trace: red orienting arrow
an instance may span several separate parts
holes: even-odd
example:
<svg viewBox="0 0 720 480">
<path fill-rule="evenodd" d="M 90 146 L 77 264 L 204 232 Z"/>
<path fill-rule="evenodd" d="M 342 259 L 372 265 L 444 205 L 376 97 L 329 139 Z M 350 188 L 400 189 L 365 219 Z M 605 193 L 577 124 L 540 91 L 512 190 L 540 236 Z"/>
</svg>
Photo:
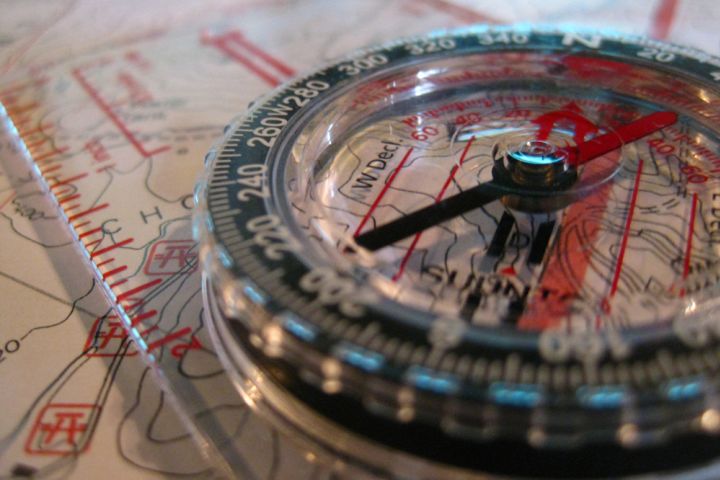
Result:
<svg viewBox="0 0 720 480">
<path fill-rule="evenodd" d="M 661 129 L 674 124 L 678 118 L 677 113 L 666 111 L 650 114 L 620 127 L 615 130 L 581 143 L 574 148 L 568 149 L 570 154 L 569 163 L 573 166 L 578 166 L 583 164 L 621 147 L 622 145 L 636 141 Z"/>
</svg>

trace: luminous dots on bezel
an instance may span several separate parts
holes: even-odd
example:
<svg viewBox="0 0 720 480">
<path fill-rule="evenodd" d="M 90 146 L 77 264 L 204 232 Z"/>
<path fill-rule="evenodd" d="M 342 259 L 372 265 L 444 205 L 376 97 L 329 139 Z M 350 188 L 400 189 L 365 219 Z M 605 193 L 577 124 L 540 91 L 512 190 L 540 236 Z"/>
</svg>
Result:
<svg viewBox="0 0 720 480">
<path fill-rule="evenodd" d="M 219 269 L 214 263 L 216 253 L 215 252 L 212 245 L 205 243 L 201 243 L 198 250 L 199 254 L 199 258 L 201 262 L 206 266 L 212 266 L 211 274 L 217 274 Z M 195 239 L 199 238 L 199 236 L 194 236 Z"/>
<path fill-rule="evenodd" d="M 222 282 L 223 286 L 221 292 L 221 308 L 226 316 L 233 318 L 239 318 L 243 316 L 252 305 L 264 305 L 267 300 L 264 294 L 251 282 L 247 280 L 238 280 L 230 282 Z"/>
<path fill-rule="evenodd" d="M 630 447 L 637 445 L 640 439 L 640 433 L 638 428 L 636 424 L 630 423 L 626 423 L 621 426 L 617 431 L 617 439 L 623 446 Z"/>
<path fill-rule="evenodd" d="M 246 298 L 255 304 L 262 306 L 266 304 L 268 300 L 266 295 L 253 283 L 246 280 L 242 286 L 242 292 Z"/>
<path fill-rule="evenodd" d="M 532 446 L 539 447 L 544 445 L 547 441 L 547 436 L 543 429 L 537 427 L 533 427 L 528 430 L 527 437 L 528 441 Z"/>
<path fill-rule="evenodd" d="M 415 416 L 415 410 L 414 406 L 415 400 L 415 394 L 413 390 L 404 386 L 397 392 L 398 409 L 395 417 L 400 421 L 406 423 L 412 421 Z"/>
<path fill-rule="evenodd" d="M 339 393 L 342 389 L 342 384 L 340 379 L 342 371 L 342 365 L 336 359 L 328 358 L 322 362 L 321 368 L 324 377 L 322 383 L 322 389 L 325 393 L 332 394 Z"/>
<path fill-rule="evenodd" d="M 261 336 L 255 333 L 251 333 L 249 337 L 250 342 L 255 348 L 259 349 L 263 349 L 264 345 L 264 342 Z"/>
<path fill-rule="evenodd" d="M 703 430 L 715 434 L 720 433 L 720 412 L 716 409 L 710 408 L 703 413 L 700 418 L 700 424 Z"/>
<path fill-rule="evenodd" d="M 313 341 L 317 337 L 316 329 L 306 322 L 302 320 L 297 316 L 291 312 L 287 311 L 284 311 L 276 317 L 276 321 L 282 326 L 284 330 L 288 332 L 293 336 L 307 342 Z"/>
<path fill-rule="evenodd" d="M 548 435 L 544 427 L 548 422 L 546 410 L 541 408 L 533 409 L 531 416 L 531 425 L 527 432 L 527 440 L 529 444 L 535 447 L 542 447 L 546 445 L 548 441 Z"/>
<path fill-rule="evenodd" d="M 247 379 L 242 382 L 242 388 L 239 389 L 244 402 L 251 407 L 256 406 L 263 398 L 262 394 L 258 387 L 252 380 Z"/>
<path fill-rule="evenodd" d="M 279 357 L 283 351 L 283 345 L 285 333 L 280 325 L 276 323 L 271 323 L 263 327 L 262 332 L 262 336 L 264 341 L 263 352 L 269 357 Z"/>
<path fill-rule="evenodd" d="M 240 317 L 246 308 L 245 296 L 241 295 L 242 286 L 241 282 L 231 282 L 223 285 L 220 294 L 221 303 L 220 304 L 222 310 L 225 315 L 231 318 L 236 318 Z"/>
<path fill-rule="evenodd" d="M 332 476 L 336 475 L 341 476 L 343 476 L 347 469 L 347 464 L 340 459 L 337 459 L 332 462 L 332 471 L 334 475 L 330 475 Z"/>
</svg>

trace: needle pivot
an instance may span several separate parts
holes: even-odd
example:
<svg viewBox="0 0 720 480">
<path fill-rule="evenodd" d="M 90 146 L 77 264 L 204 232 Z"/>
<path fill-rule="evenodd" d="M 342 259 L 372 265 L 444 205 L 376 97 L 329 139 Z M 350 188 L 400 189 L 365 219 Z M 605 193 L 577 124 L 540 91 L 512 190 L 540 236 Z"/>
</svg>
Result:
<svg viewBox="0 0 720 480">
<path fill-rule="evenodd" d="M 549 188 L 554 190 L 568 188 L 577 178 L 576 174 L 567 161 L 569 155 L 567 151 L 558 147 L 551 142 L 544 140 L 531 139 L 523 142 L 516 148 L 504 154 L 504 158 L 496 159 L 496 171 L 493 173 L 513 187 L 521 186 L 533 189 L 545 190 Z"/>
</svg>

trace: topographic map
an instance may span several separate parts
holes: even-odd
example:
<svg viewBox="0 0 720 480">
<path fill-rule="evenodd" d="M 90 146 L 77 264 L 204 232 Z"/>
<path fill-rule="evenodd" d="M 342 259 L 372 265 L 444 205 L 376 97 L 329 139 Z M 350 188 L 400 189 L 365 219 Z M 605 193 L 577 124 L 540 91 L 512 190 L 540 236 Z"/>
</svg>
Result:
<svg viewBox="0 0 720 480">
<path fill-rule="evenodd" d="M 720 54 L 720 6 L 705 0 L 653 0 L 629 2 L 610 0 L 533 2 L 526 0 L 489 1 L 445 0 L 189 1 L 185 2 L 64 0 L 55 2 L 8 0 L 0 3 L 0 381 L 0 478 L 95 478 L 108 474 L 124 478 L 220 478 L 228 475 L 221 465 L 229 461 L 236 476 L 276 479 L 331 479 L 331 474 L 307 461 L 300 452 L 248 412 L 224 373 L 203 324 L 198 255 L 191 228 L 192 192 L 206 153 L 226 125 L 252 101 L 297 74 L 360 47 L 402 36 L 476 23 L 537 23 L 572 24 L 654 36 Z M 134 327 L 128 335 L 123 319 Z"/>
</svg>

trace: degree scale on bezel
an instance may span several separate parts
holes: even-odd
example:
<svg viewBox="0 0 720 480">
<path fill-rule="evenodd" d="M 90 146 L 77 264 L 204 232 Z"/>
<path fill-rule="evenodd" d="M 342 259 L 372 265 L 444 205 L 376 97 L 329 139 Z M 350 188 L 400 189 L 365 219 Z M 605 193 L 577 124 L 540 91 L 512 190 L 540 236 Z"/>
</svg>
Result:
<svg viewBox="0 0 720 480">
<path fill-rule="evenodd" d="M 195 196 L 201 210 L 195 219 L 207 275 L 206 298 L 217 306 L 210 322 L 223 337 L 221 352 L 242 377 L 258 374 L 316 414 L 374 441 L 441 463 L 504 474 L 527 474 L 511 461 L 466 461 L 446 452 L 428 454 L 423 435 L 443 438 L 448 449 L 501 449 L 504 442 L 548 457 L 594 447 L 610 460 L 682 443 L 688 454 L 606 468 L 598 475 L 643 473 L 649 469 L 674 469 L 709 460 L 720 453 L 715 436 L 720 429 L 720 398 L 717 394 L 720 329 L 717 304 L 720 252 L 720 93 L 720 59 L 689 49 L 637 38 L 588 32 L 483 27 L 440 33 L 365 50 L 279 88 L 227 128 L 225 139 L 207 155 L 207 170 Z M 560 476 L 551 469 L 533 475 Z M 413 431 L 413 442 L 398 438 Z"/>
</svg>

